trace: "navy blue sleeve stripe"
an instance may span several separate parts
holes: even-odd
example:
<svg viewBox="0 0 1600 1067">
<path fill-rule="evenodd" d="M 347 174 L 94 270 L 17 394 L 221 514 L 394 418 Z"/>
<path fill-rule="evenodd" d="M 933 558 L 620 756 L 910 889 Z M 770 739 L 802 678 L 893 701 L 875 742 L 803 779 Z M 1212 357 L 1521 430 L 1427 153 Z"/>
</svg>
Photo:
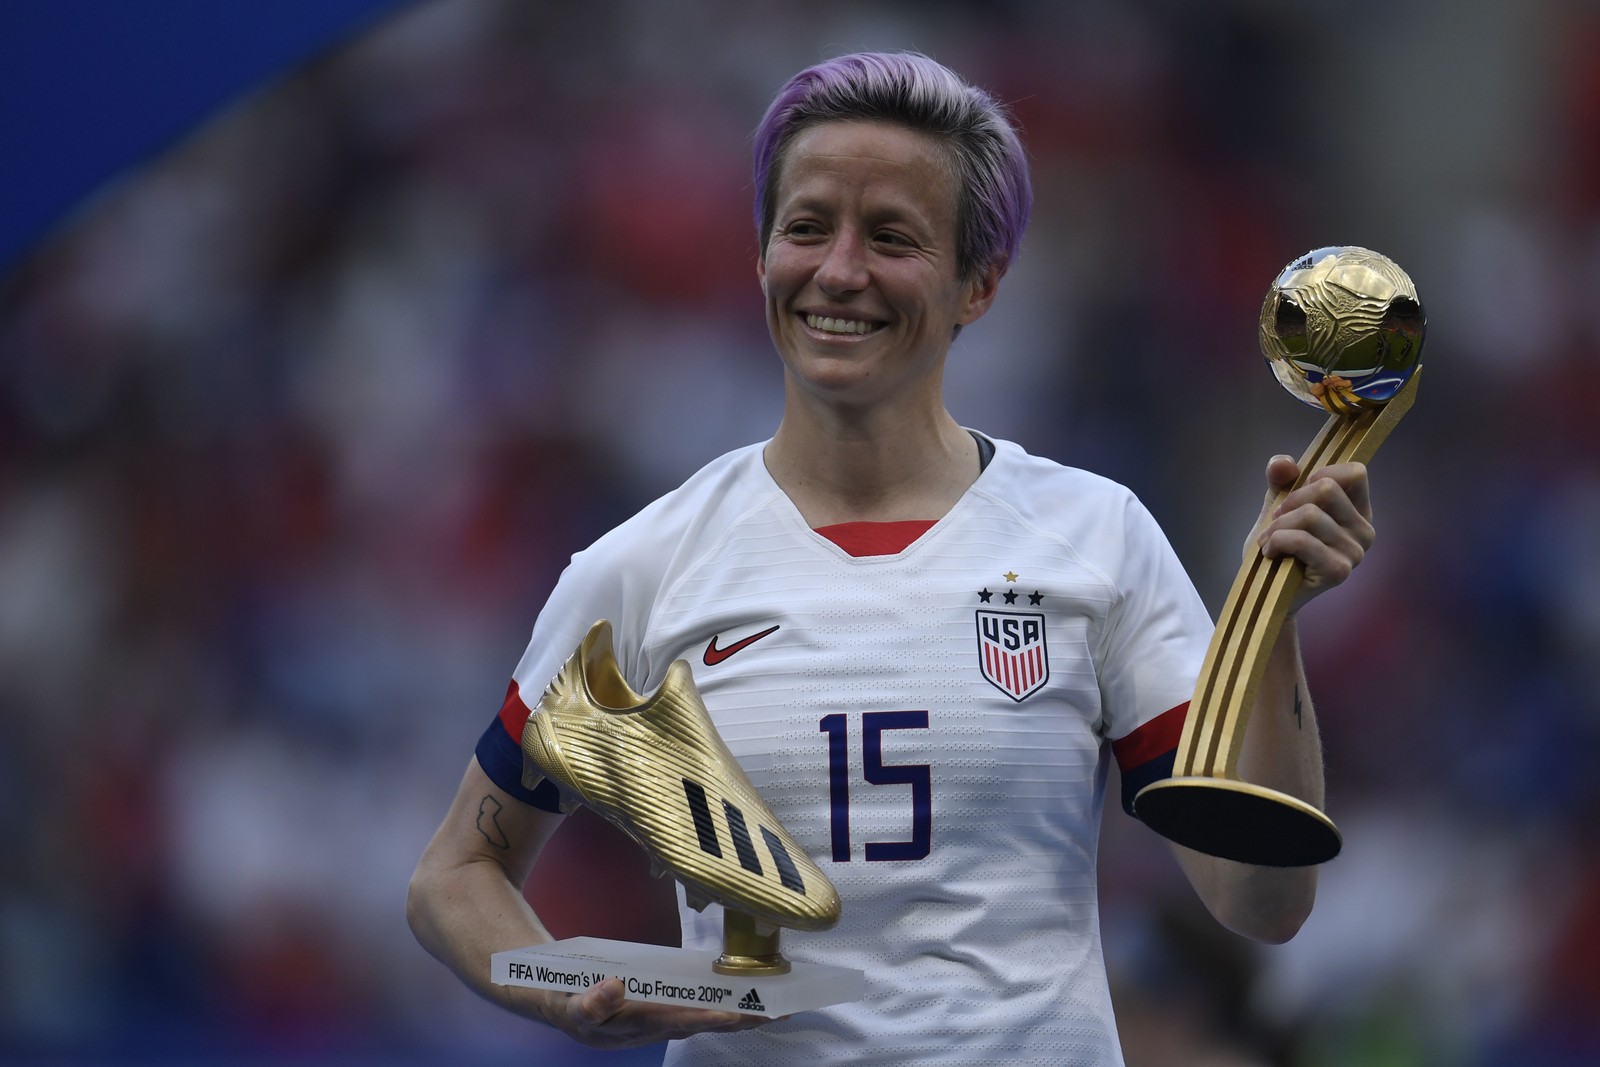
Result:
<svg viewBox="0 0 1600 1067">
<path fill-rule="evenodd" d="M 547 779 L 540 782 L 537 788 L 530 790 L 522 786 L 523 754 L 520 744 L 508 735 L 498 715 L 491 722 L 478 741 L 475 751 L 478 762 L 495 785 L 513 797 L 541 810 L 553 813 L 559 813 L 559 793 L 555 784 Z"/>
<path fill-rule="evenodd" d="M 1172 749 L 1160 755 L 1150 759 L 1133 768 L 1122 772 L 1121 804 L 1123 808 L 1130 816 L 1135 814 L 1133 800 L 1141 790 L 1151 783 L 1171 777 L 1175 763 L 1176 749 Z"/>
</svg>

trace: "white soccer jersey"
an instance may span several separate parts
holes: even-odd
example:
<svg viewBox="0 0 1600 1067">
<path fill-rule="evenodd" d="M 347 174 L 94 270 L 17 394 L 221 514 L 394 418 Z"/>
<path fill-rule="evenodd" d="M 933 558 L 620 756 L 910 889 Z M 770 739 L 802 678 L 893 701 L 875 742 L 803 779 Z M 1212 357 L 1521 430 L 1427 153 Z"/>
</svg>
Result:
<svg viewBox="0 0 1600 1067">
<path fill-rule="evenodd" d="M 717 728 L 773 811 L 839 888 L 843 917 L 831 932 L 786 934 L 786 955 L 862 969 L 869 983 L 866 998 L 738 1034 L 705 1035 L 671 1045 L 667 1064 L 1121 1064 L 1099 937 L 1095 858 L 1111 742 L 1188 700 L 1212 630 L 1207 611 L 1153 518 L 1124 487 L 998 441 L 994 459 L 951 511 L 902 552 L 856 558 L 810 528 L 764 467 L 759 444 L 725 455 L 574 558 L 540 617 L 515 682 L 531 705 L 597 618 L 611 620 L 623 673 L 638 692 L 654 692 L 673 659 L 686 659 Z M 720 910 L 684 910 L 686 946 L 720 948 Z"/>
</svg>

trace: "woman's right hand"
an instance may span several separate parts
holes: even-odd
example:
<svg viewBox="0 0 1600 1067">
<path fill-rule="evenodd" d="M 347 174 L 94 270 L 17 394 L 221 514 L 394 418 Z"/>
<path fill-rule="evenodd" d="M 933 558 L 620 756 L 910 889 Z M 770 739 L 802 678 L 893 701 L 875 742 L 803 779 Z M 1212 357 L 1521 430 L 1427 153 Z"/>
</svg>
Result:
<svg viewBox="0 0 1600 1067">
<path fill-rule="evenodd" d="M 773 1020 L 758 1016 L 627 1000 L 622 981 L 612 978 L 597 983 L 582 993 L 553 993 L 544 1013 L 546 1020 L 580 1043 L 600 1049 L 622 1049 L 683 1038 L 706 1032 L 728 1032 L 755 1028 Z"/>
</svg>

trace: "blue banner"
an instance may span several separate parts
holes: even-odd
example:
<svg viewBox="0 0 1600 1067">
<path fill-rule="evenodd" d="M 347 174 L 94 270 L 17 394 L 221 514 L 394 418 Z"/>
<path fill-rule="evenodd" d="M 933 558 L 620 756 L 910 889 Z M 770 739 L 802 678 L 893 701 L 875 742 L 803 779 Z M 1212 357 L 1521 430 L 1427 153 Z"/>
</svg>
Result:
<svg viewBox="0 0 1600 1067">
<path fill-rule="evenodd" d="M 405 0 L 272 0 L 268 4 L 211 0 L 0 0 L 0 270 L 7 270 L 99 187 L 154 157 L 233 100 L 343 43 Z"/>
</svg>

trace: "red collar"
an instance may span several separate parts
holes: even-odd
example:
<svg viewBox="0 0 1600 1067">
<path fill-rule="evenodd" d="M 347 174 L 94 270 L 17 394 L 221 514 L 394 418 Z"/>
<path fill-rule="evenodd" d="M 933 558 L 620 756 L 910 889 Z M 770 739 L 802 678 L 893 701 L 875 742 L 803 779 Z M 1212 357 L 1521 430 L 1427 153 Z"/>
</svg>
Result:
<svg viewBox="0 0 1600 1067">
<path fill-rule="evenodd" d="M 883 522 L 869 521 L 853 521 L 817 528 L 815 532 L 829 539 L 852 556 L 858 557 L 896 554 L 903 551 L 933 526 L 936 520 L 904 520 Z"/>
</svg>

